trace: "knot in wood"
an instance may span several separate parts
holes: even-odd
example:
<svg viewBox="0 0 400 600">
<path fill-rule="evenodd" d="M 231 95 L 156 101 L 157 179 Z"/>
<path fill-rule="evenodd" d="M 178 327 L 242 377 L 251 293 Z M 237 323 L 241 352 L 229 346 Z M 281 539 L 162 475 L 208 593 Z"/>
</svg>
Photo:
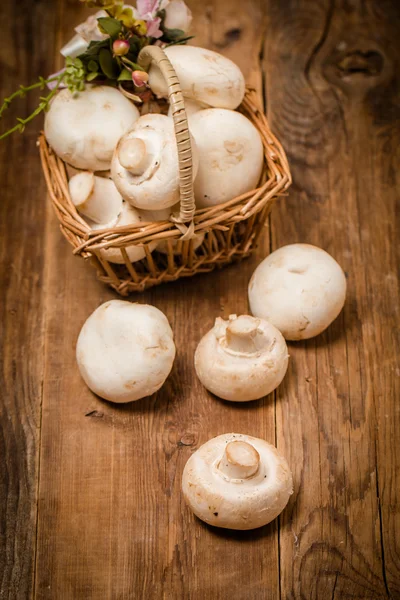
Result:
<svg viewBox="0 0 400 600">
<path fill-rule="evenodd" d="M 342 77 L 350 77 L 356 74 L 360 74 L 366 77 L 376 76 L 380 74 L 383 68 L 384 63 L 384 59 L 380 52 L 373 50 L 364 52 L 360 51 L 349 52 L 335 60 L 336 72 L 337 76 Z"/>
<path fill-rule="evenodd" d="M 195 443 L 195 435 L 192 433 L 185 433 L 178 442 L 178 446 L 193 446 Z"/>
</svg>

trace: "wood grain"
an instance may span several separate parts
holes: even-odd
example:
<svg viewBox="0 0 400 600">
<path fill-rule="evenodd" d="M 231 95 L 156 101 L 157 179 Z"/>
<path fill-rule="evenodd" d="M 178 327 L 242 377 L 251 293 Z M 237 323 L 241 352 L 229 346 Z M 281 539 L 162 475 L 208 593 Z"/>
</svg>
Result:
<svg viewBox="0 0 400 600">
<path fill-rule="evenodd" d="M 131 405 L 115 406 L 93 396 L 80 380 L 75 361 L 75 344 L 81 326 L 92 310 L 115 295 L 97 282 L 90 267 L 73 256 L 45 199 L 32 125 L 23 138 L 17 136 L 0 145 L 0 173 L 3 186 L 0 249 L 1 262 L 2 390 L 0 425 L 0 598 L 54 600 L 153 599 L 228 600 L 400 599 L 399 434 L 399 311 L 398 174 L 400 143 L 398 4 L 395 0 L 246 1 L 191 0 L 197 44 L 220 51 L 240 64 L 249 83 L 263 93 L 272 127 L 286 148 L 295 180 L 288 197 L 277 204 L 256 257 L 226 270 L 153 289 L 132 300 L 151 303 L 165 312 L 175 332 L 178 355 L 171 377 L 157 395 Z M 216 317 L 247 311 L 246 287 L 253 269 L 270 248 L 301 240 L 323 246 L 344 266 L 350 290 L 344 311 L 328 331 L 312 341 L 290 345 L 291 362 L 288 374 L 275 396 L 241 406 L 219 401 L 204 391 L 193 373 L 193 354 L 197 343 Z M 228 532 L 207 527 L 190 514 L 180 494 L 180 478 L 186 460 L 199 445 L 211 437 L 230 430 L 248 433 L 274 442 L 287 457 L 295 477 L 295 493 L 281 519 L 255 532 Z M 75 25 L 87 15 L 81 4 L 71 0 L 27 2 L 0 4 L 4 23 L 13 22 L 0 38 L 1 92 L 10 92 L 16 85 L 59 67 L 52 59 Z M 27 109 L 35 102 L 24 100 L 18 108 Z"/>
<path fill-rule="evenodd" d="M 399 397 L 399 373 L 396 369 L 396 349 L 398 345 L 398 244 L 396 232 L 396 167 L 399 163 L 399 109 L 396 98 L 399 86 L 399 51 L 395 23 L 400 23 L 398 5 L 389 2 L 270 3 L 265 61 L 269 118 L 288 153 L 295 183 L 288 198 L 272 215 L 273 247 L 296 241 L 311 242 L 328 250 L 343 266 L 348 276 L 348 297 L 344 312 L 328 331 L 314 340 L 291 346 L 290 372 L 277 394 L 277 421 L 278 443 L 295 471 L 297 490 L 281 522 L 281 586 L 283 598 L 374 598 L 399 597 L 399 441 L 395 431 L 400 419 L 395 399 Z"/>
<path fill-rule="evenodd" d="M 18 135 L 0 142 L 0 180 L 2 185 L 0 207 L 0 279 L 1 283 L 0 322 L 0 518 L 0 599 L 28 598 L 33 585 L 36 537 L 37 487 L 38 455 L 40 439 L 41 399 L 44 363 L 43 358 L 44 331 L 44 267 L 43 241 L 45 228 L 45 186 L 40 174 L 40 162 L 37 157 L 35 128 L 29 128 L 23 137 Z M 8 96 L 22 83 L 27 84 L 40 72 L 48 72 L 52 65 L 51 55 L 55 46 L 54 37 L 55 19 L 49 3 L 15 2 L 0 3 L 0 18 L 2 25 L 0 48 L 0 85 L 2 97 Z M 19 100 L 7 110 L 1 122 L 1 131 L 12 126 L 16 117 L 30 112 L 35 108 L 39 94 Z"/>
</svg>

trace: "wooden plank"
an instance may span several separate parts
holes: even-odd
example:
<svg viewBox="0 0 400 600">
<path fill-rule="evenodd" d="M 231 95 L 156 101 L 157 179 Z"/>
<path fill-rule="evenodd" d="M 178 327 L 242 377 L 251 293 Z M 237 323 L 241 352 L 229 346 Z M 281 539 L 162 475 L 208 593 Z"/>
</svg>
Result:
<svg viewBox="0 0 400 600">
<path fill-rule="evenodd" d="M 0 273 L 1 289 L 0 316 L 0 362 L 2 366 L 0 378 L 1 399 L 0 410 L 0 597 L 12 599 L 29 598 L 32 592 L 35 555 L 38 464 L 41 413 L 40 409 L 42 388 L 44 327 L 43 310 L 43 273 L 44 267 L 43 244 L 45 225 L 45 184 L 39 176 L 40 166 L 35 144 L 38 123 L 27 128 L 23 137 L 17 134 L 0 142 L 0 178 L 2 186 L 0 209 Z M 20 84 L 30 84 L 40 70 L 45 73 L 51 66 L 50 54 L 54 44 L 54 15 L 44 3 L 32 3 L 26 0 L 18 2 L 2 2 L 0 6 L 0 18 L 3 25 L 0 41 L 0 95 L 2 99 L 16 90 Z M 35 93 L 10 105 L 0 123 L 1 133 L 15 124 L 16 117 L 29 114 L 37 105 L 39 93 Z"/>
<path fill-rule="evenodd" d="M 193 450 L 212 436 L 229 431 L 245 432 L 275 442 L 274 398 L 242 407 L 219 401 L 208 395 L 196 379 L 193 367 L 193 354 L 200 337 L 211 327 L 216 316 L 247 311 L 246 288 L 257 259 L 220 272 L 160 287 L 133 299 L 154 304 L 166 313 L 175 332 L 178 355 L 172 375 L 161 391 L 149 399 L 125 406 L 115 406 L 97 399 L 85 388 L 75 365 L 75 342 L 84 319 L 101 303 L 115 296 L 96 281 L 89 267 L 74 257 L 49 212 L 49 227 L 46 241 L 47 279 L 46 311 L 47 319 L 40 485 L 36 599 L 160 598 L 223 599 L 232 597 L 233 589 L 235 599 L 277 598 L 279 586 L 277 523 L 253 533 L 234 533 L 211 529 L 195 519 L 184 505 L 180 490 L 180 479 L 185 462 Z M 247 72 L 253 85 L 260 85 L 258 58 L 262 40 L 262 11 L 259 2 L 231 2 L 228 8 L 221 2 L 191 3 L 195 13 L 196 42 L 225 52 L 238 61 Z M 65 2 L 61 19 L 63 36 L 82 16 L 75 5 Z"/>
<path fill-rule="evenodd" d="M 278 444 L 295 470 L 296 491 L 281 521 L 280 549 L 282 598 L 399 598 L 399 444 L 395 440 L 399 425 L 398 311 L 399 303 L 397 271 L 399 246 L 396 231 L 396 184 L 400 142 L 398 95 L 399 83 L 398 2 L 270 2 L 265 62 L 268 110 L 272 127 L 288 152 L 294 183 L 289 198 L 274 211 L 272 219 L 273 247 L 300 240 L 322 246 L 338 260 L 348 274 L 348 298 L 344 312 L 328 331 L 315 340 L 290 345 L 291 360 L 289 372 L 277 395 L 277 422 Z"/>
</svg>

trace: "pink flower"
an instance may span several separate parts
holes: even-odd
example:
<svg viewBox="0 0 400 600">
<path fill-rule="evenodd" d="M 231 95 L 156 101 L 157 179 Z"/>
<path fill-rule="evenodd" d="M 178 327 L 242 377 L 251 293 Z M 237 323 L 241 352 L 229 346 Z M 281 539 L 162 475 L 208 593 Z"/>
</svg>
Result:
<svg viewBox="0 0 400 600">
<path fill-rule="evenodd" d="M 149 37 L 152 37 L 157 39 L 161 37 L 162 37 L 163 33 L 160 29 L 159 27 L 161 22 L 161 18 L 156 18 L 151 20 L 147 21 L 147 33 Z"/>
<path fill-rule="evenodd" d="M 137 0 L 137 10 L 140 18 L 145 18 L 146 14 L 147 15 L 155 16 L 159 8 L 160 0 Z"/>
<path fill-rule="evenodd" d="M 157 18 L 157 13 L 160 8 L 160 0 L 137 0 L 137 17 L 145 21 L 147 25 L 147 32 L 148 36 L 156 39 L 162 37 L 163 33 L 159 28 L 161 20 L 158 16 Z"/>
</svg>

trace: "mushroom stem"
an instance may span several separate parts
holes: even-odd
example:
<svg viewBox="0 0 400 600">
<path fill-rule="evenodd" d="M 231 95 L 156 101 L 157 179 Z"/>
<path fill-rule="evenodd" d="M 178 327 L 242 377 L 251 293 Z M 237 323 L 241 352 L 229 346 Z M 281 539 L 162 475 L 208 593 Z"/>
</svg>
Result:
<svg viewBox="0 0 400 600">
<path fill-rule="evenodd" d="M 258 471 L 260 460 L 259 452 L 249 443 L 241 441 L 234 441 L 227 443 L 223 456 L 218 465 L 218 469 L 222 474 L 231 479 L 246 479 L 251 477 Z"/>
<path fill-rule="evenodd" d="M 259 321 L 250 316 L 244 315 L 237 317 L 234 315 L 230 316 L 229 324 L 226 329 L 226 347 L 235 352 L 246 353 L 253 353 L 260 349 L 260 342 L 258 332 Z"/>
<path fill-rule="evenodd" d="M 124 141 L 118 146 L 118 157 L 120 162 L 123 167 L 135 175 L 142 175 L 152 162 L 152 155 L 148 150 L 145 140 L 138 138 L 132 138 Z"/>
</svg>

